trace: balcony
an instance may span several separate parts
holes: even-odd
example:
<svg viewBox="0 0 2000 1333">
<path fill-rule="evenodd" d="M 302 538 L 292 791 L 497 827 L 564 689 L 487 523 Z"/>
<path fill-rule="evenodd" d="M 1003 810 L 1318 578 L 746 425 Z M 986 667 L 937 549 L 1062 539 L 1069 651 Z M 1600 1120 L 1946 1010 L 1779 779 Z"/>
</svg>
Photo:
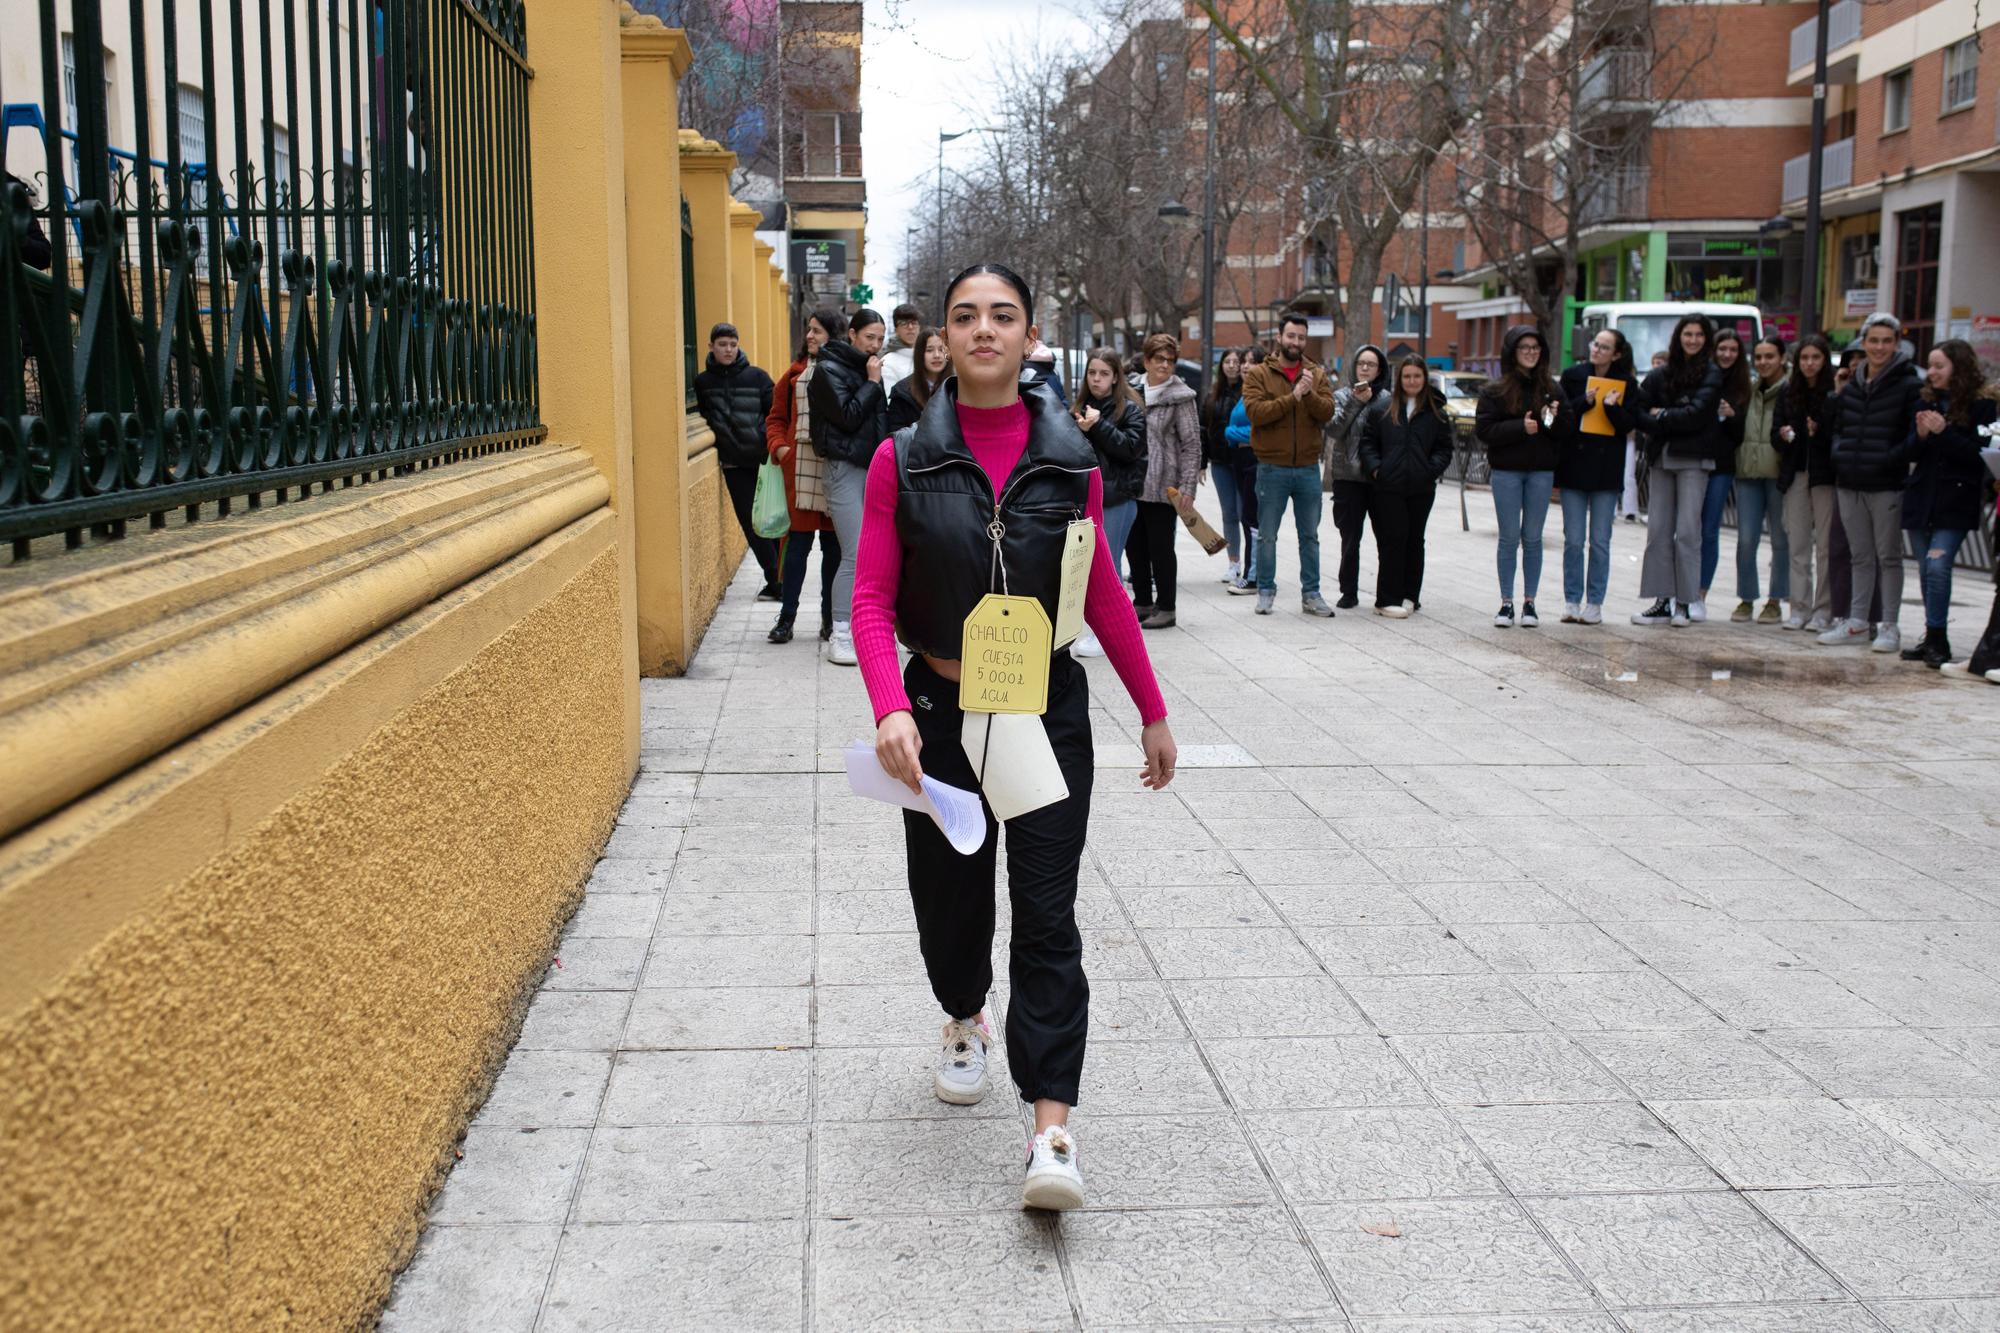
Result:
<svg viewBox="0 0 2000 1333">
<path fill-rule="evenodd" d="M 1581 228 L 1613 222 L 1646 219 L 1650 212 L 1650 168 L 1644 165 L 1621 165 L 1593 172 L 1579 191 L 1578 223 Z"/>
<path fill-rule="evenodd" d="M 1855 79 L 1862 36 L 1862 0 L 1839 0 L 1830 6 L 1828 18 L 1828 75 L 1830 83 L 1847 83 Z M 1795 25 L 1790 36 L 1789 69 L 1788 84 L 1811 83 L 1815 58 L 1816 18 Z"/>
<path fill-rule="evenodd" d="M 1825 145 L 1822 166 L 1822 193 L 1843 189 L 1853 183 L 1854 138 L 1850 137 Z M 1782 203 L 1789 204 L 1804 200 L 1808 194 L 1810 157 L 1809 153 L 1790 158 L 1784 165 L 1782 180 Z"/>
<path fill-rule="evenodd" d="M 1651 100 L 1651 54 L 1642 48 L 1616 47 L 1599 51 L 1588 62 L 1583 72 L 1577 95 L 1578 109 L 1585 115 L 1616 113 L 1642 106 Z"/>
<path fill-rule="evenodd" d="M 857 111 L 812 111 L 803 114 L 802 132 L 792 137 L 786 174 L 789 178 L 834 181 L 859 181 L 864 177 L 861 132 L 861 114 Z"/>
</svg>

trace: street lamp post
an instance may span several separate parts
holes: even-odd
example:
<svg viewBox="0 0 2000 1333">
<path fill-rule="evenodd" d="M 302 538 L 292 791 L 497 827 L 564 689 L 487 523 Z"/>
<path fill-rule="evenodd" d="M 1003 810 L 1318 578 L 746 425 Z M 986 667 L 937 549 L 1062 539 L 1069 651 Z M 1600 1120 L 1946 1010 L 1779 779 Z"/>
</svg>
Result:
<svg viewBox="0 0 2000 1333">
<path fill-rule="evenodd" d="M 1214 346 L 1215 267 L 1215 161 L 1217 122 L 1216 99 L 1216 70 L 1217 48 L 1216 26 L 1212 17 L 1207 24 L 1206 56 L 1207 70 L 1204 175 L 1200 337 L 1204 362 L 1203 382 L 1205 387 L 1212 389 L 1208 376 L 1215 373 L 1219 362 Z"/>
<path fill-rule="evenodd" d="M 943 194 L 942 189 L 942 151 L 945 144 L 973 132 L 969 130 L 956 132 L 939 132 L 938 139 L 936 173 L 934 181 L 935 220 L 932 240 L 933 250 L 934 281 L 932 288 L 934 293 L 942 293 L 946 276 L 943 272 L 942 235 Z M 942 322 L 941 312 L 933 312 L 938 314 L 938 323 Z"/>
<path fill-rule="evenodd" d="M 1829 0 L 1818 0 L 1815 30 L 1815 60 L 1812 89 L 1811 135 L 1804 244 L 1804 301 L 1801 319 L 1801 333 L 1816 332 L 1820 326 L 1820 256 L 1822 171 L 1825 141 L 1825 117 L 1828 73 L 1827 69 Z"/>
</svg>

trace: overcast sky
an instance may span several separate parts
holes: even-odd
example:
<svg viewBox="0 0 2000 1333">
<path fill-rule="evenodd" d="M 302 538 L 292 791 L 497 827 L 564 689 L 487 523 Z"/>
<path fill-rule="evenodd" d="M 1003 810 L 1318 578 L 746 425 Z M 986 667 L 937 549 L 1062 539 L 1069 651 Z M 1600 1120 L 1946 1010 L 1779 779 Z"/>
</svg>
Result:
<svg viewBox="0 0 2000 1333">
<path fill-rule="evenodd" d="M 884 309 L 907 296 L 896 288 L 909 225 L 919 220 L 909 216 L 937 164 L 937 135 L 983 123 L 978 113 L 985 85 L 983 71 L 1008 47 L 1034 41 L 1038 28 L 1043 42 L 1088 47 L 1096 45 L 1099 0 L 866 0 L 862 72 L 863 157 L 867 179 L 869 216 L 864 277 Z M 968 138 L 944 146 L 947 170 L 955 154 L 973 148 Z"/>
</svg>

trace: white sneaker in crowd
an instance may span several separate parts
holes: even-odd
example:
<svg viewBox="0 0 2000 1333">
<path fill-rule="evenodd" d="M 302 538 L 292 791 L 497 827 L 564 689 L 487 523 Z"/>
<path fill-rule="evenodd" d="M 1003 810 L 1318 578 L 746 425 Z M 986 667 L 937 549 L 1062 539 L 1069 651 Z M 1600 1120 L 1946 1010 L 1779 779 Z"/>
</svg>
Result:
<svg viewBox="0 0 2000 1333">
<path fill-rule="evenodd" d="M 1381 605 L 1374 608 L 1377 615 L 1394 619 L 1406 619 L 1410 614 L 1408 602 L 1399 604 L 1387 605 Z"/>
<path fill-rule="evenodd" d="M 1074 657 L 1104 657 L 1104 651 L 1095 634 L 1086 626 L 1072 643 L 1071 650 Z"/>
<path fill-rule="evenodd" d="M 1030 1145 L 1022 1196 L 1024 1207 L 1059 1211 L 1079 1208 L 1084 1202 L 1083 1182 L 1077 1163 L 1077 1150 L 1073 1135 L 1066 1125 L 1055 1125 L 1036 1135 Z"/>
<path fill-rule="evenodd" d="M 1575 602 L 1565 602 L 1563 612 L 1560 623 L 1568 624 L 1581 623 L 1580 604 Z"/>
<path fill-rule="evenodd" d="M 1584 603 L 1579 618 L 1579 622 L 1586 625 L 1600 625 L 1603 619 L 1602 605 L 1594 603 Z"/>
<path fill-rule="evenodd" d="M 1804 625 L 1805 632 L 1817 635 L 1825 632 L 1839 622 L 1833 618 L 1823 613 L 1815 613 Z"/>
<path fill-rule="evenodd" d="M 831 664 L 852 666 L 857 663 L 850 622 L 836 620 L 833 624 L 832 633 L 826 643 L 825 658 Z"/>
<path fill-rule="evenodd" d="M 1685 605 L 1688 620 L 1697 623 L 1705 622 L 1706 618 L 1705 600 L 1696 600 Z"/>
<path fill-rule="evenodd" d="M 1795 609 L 1782 622 L 1780 628 L 1787 631 L 1798 631 L 1808 628 L 1808 621 L 1803 613 Z"/>
<path fill-rule="evenodd" d="M 1878 653 L 1899 652 L 1901 647 L 1900 628 L 1896 623 L 1884 622 L 1879 625 L 1875 636 L 1870 646 L 1872 651 Z"/>
<path fill-rule="evenodd" d="M 1677 601 L 1672 605 L 1669 623 L 1670 628 L 1687 627 L 1693 619 L 1692 609 L 1700 603 L 1681 603 Z"/>
<path fill-rule="evenodd" d="M 983 1012 L 970 1019 L 949 1021 L 944 1027 L 942 1043 L 934 1079 L 934 1088 L 939 1099 L 952 1105 L 974 1105 L 982 1100 L 989 1087 L 987 1053 L 991 1040 L 991 1032 Z"/>
<path fill-rule="evenodd" d="M 1226 572 L 1219 581 L 1227 584 L 1236 582 L 1241 576 L 1239 561 L 1231 561 Z"/>
<path fill-rule="evenodd" d="M 1818 643 L 1825 646 L 1845 646 L 1865 644 L 1870 639 L 1870 627 L 1866 622 L 1842 618 L 1818 636 Z"/>
</svg>

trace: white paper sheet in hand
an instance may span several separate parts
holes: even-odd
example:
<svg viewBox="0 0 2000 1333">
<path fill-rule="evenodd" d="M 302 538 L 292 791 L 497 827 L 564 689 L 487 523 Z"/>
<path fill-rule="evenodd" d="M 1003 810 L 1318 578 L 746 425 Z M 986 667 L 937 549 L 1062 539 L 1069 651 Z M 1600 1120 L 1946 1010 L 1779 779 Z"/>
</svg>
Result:
<svg viewBox="0 0 2000 1333">
<path fill-rule="evenodd" d="M 983 845 L 986 834 L 984 814 L 978 794 L 940 782 L 926 775 L 920 780 L 924 792 L 920 795 L 884 770 L 871 744 L 856 739 L 845 748 L 844 757 L 851 791 L 857 796 L 880 801 L 929 815 L 959 854 L 970 855 Z"/>
<path fill-rule="evenodd" d="M 982 775 L 981 788 L 997 819 L 1003 822 L 1066 799 L 1070 792 L 1048 739 L 1042 717 L 1028 714 L 966 714 L 962 721 L 961 744 L 975 775 Z"/>
</svg>

